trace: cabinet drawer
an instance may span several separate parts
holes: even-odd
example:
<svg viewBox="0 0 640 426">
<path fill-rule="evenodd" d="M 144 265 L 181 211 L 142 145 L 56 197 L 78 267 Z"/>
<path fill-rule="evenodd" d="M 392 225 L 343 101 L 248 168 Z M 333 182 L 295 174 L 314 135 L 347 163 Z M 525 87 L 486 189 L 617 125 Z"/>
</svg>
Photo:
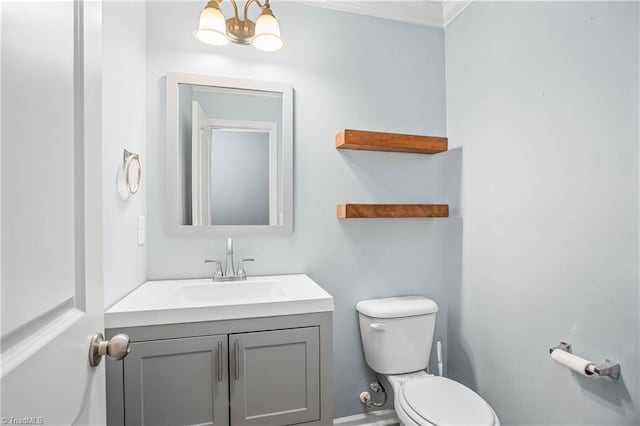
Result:
<svg viewBox="0 0 640 426">
<path fill-rule="evenodd" d="M 320 372 L 319 327 L 307 327 L 292 329 L 249 333 L 229 334 L 229 348 L 230 362 L 229 366 L 231 418 L 231 425 L 286 425 L 314 421 L 320 419 Z"/>
<path fill-rule="evenodd" d="M 228 351 L 226 335 L 209 336 L 151 341 L 132 343 L 131 351 L 124 361 L 125 425 L 228 425 Z"/>
</svg>

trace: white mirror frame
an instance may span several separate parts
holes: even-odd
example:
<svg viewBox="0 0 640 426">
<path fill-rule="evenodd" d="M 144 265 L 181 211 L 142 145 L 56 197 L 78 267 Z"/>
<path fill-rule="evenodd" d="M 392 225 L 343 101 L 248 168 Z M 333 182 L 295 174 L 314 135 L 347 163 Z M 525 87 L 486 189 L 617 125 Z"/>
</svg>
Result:
<svg viewBox="0 0 640 426">
<path fill-rule="evenodd" d="M 166 149 L 166 223 L 168 231 L 172 234 L 183 235 L 229 237 L 279 235 L 290 235 L 293 231 L 293 85 L 285 83 L 261 81 L 171 72 L 166 75 L 167 114 L 166 119 L 167 134 Z M 179 191 L 181 186 L 181 173 L 179 165 L 181 158 L 179 126 L 179 84 L 184 84 L 282 93 L 282 127 L 281 131 L 282 149 L 282 182 L 277 190 L 282 190 L 283 209 L 276 225 L 180 225 L 181 200 Z"/>
</svg>

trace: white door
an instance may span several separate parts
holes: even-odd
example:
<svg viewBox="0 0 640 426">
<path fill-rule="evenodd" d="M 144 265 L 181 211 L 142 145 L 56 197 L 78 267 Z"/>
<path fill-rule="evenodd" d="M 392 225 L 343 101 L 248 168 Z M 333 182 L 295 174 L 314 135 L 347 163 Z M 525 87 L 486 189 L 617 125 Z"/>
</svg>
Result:
<svg viewBox="0 0 640 426">
<path fill-rule="evenodd" d="M 56 2 L 6 1 L 0 2 L 1 192 L 1 321 L 0 330 L 1 408 L 2 424 L 36 424 L 59 425 L 105 423 L 105 395 L 104 362 L 97 368 L 90 367 L 88 360 L 89 344 L 92 334 L 103 330 L 103 299 L 101 243 L 101 6 L 99 1 L 65 0 Z"/>
<path fill-rule="evenodd" d="M 192 215 L 193 225 L 212 225 L 210 196 L 211 162 L 211 156 L 212 130 L 208 123 L 209 121 L 203 108 L 197 101 L 192 101 Z"/>
</svg>

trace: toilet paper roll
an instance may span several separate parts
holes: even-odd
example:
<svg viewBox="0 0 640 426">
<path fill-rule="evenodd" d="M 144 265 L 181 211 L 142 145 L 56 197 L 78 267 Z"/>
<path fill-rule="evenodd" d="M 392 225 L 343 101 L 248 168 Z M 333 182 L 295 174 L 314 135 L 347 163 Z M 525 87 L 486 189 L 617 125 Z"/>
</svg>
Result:
<svg viewBox="0 0 640 426">
<path fill-rule="evenodd" d="M 584 359 L 561 349 L 555 349 L 551 354 L 551 358 L 556 362 L 582 375 L 587 376 L 591 376 L 593 373 L 588 369 L 593 364 L 588 360 Z"/>
</svg>

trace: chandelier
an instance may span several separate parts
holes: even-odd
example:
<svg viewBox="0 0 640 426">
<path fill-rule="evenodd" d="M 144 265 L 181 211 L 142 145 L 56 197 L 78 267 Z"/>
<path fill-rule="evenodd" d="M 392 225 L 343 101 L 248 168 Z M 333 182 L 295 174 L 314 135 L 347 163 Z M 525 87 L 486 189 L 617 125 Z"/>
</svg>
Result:
<svg viewBox="0 0 640 426">
<path fill-rule="evenodd" d="M 234 17 L 226 19 L 220 8 L 221 0 L 210 0 L 200 14 L 199 25 L 194 35 L 197 39 L 206 44 L 218 46 L 226 45 L 230 41 L 237 44 L 247 45 L 252 44 L 256 49 L 267 52 L 273 52 L 282 48 L 284 44 L 280 34 L 280 26 L 270 7 L 269 0 L 264 0 L 263 4 L 258 0 L 247 0 L 244 6 L 243 18 L 239 18 L 238 6 L 235 0 L 230 0 L 234 11 Z M 255 23 L 247 17 L 249 6 L 254 3 L 260 8 L 261 12 Z"/>
</svg>

